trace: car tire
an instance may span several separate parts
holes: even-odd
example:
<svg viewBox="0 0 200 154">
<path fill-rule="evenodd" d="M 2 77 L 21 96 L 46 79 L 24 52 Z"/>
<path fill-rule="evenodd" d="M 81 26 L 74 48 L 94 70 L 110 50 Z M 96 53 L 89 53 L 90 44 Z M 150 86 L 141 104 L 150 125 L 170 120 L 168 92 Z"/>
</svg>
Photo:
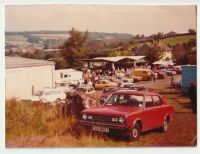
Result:
<svg viewBox="0 0 200 154">
<path fill-rule="evenodd" d="M 130 133 L 129 136 L 130 134 L 130 139 L 133 140 L 138 140 L 140 136 L 141 132 L 141 129 L 139 124 L 137 122 L 131 130 L 130 129 Z"/>
<path fill-rule="evenodd" d="M 163 132 L 167 132 L 168 130 L 168 126 L 169 122 L 168 122 L 167 118 L 165 118 L 163 126 L 161 128 L 162 133 Z"/>
</svg>

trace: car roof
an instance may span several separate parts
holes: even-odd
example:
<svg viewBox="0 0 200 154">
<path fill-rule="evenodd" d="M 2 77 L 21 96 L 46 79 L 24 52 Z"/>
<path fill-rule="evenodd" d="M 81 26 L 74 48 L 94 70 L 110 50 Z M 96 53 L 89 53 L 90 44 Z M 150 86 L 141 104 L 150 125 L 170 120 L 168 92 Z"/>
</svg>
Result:
<svg viewBox="0 0 200 154">
<path fill-rule="evenodd" d="M 145 91 L 141 91 L 127 90 L 120 90 L 122 91 L 119 90 L 113 93 L 114 94 L 130 94 L 143 95 L 158 95 L 158 93 Z"/>
</svg>

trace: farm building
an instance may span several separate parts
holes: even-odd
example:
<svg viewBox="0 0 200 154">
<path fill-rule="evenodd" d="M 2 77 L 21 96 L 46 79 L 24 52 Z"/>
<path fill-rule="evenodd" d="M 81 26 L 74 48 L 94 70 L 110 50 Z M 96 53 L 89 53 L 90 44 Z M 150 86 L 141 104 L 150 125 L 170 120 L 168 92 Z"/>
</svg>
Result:
<svg viewBox="0 0 200 154">
<path fill-rule="evenodd" d="M 6 64 L 5 65 L 6 68 L 5 73 L 6 94 L 6 99 L 14 97 L 23 99 L 28 98 L 35 92 L 33 91 L 39 90 L 45 87 L 54 87 L 55 82 L 54 79 L 55 63 L 51 61 L 38 60 L 18 57 L 7 57 L 6 55 L 5 60 Z"/>
<path fill-rule="evenodd" d="M 161 42 L 159 42 L 158 46 L 162 49 L 163 49 L 164 54 L 162 58 L 159 60 L 164 61 L 172 61 L 173 56 L 172 53 L 172 49 L 163 43 Z M 145 55 L 149 50 L 150 52 L 150 50 L 153 46 L 153 44 L 149 42 L 145 42 L 147 43 L 144 43 L 138 46 L 138 48 L 136 50 L 137 55 Z"/>
</svg>

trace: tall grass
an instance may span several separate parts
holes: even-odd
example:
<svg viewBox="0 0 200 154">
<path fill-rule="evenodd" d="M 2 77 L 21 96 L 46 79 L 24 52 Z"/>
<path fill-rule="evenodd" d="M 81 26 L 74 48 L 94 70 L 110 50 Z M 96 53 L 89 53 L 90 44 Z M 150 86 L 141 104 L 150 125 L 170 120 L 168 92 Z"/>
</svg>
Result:
<svg viewBox="0 0 200 154">
<path fill-rule="evenodd" d="M 34 103 L 21 101 L 17 101 L 14 99 L 6 101 L 6 147 L 99 147 L 122 146 L 135 146 L 148 145 L 153 138 L 149 137 L 141 138 L 140 142 L 134 141 L 136 142 L 131 142 L 126 139 L 119 140 L 114 138 L 107 137 L 103 134 L 89 131 L 79 125 L 78 119 L 72 116 L 66 118 L 62 116 L 61 111 L 61 106 L 52 106 L 39 103 Z"/>
</svg>

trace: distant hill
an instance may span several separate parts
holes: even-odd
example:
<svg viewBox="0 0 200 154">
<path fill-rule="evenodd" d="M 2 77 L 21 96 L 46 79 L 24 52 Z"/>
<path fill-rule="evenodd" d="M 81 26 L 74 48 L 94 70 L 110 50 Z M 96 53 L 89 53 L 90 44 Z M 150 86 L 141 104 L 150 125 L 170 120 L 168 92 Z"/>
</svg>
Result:
<svg viewBox="0 0 200 154">
<path fill-rule="evenodd" d="M 105 40 L 114 39 L 127 40 L 133 38 L 134 36 L 134 35 L 126 33 L 113 33 L 97 32 L 89 32 L 89 40 L 102 40 L 107 39 Z M 5 32 L 5 35 L 28 35 L 35 34 L 33 35 L 38 34 L 64 34 L 69 35 L 69 31 L 48 31 L 44 30 L 42 31 L 28 31 L 12 32 Z"/>
</svg>

